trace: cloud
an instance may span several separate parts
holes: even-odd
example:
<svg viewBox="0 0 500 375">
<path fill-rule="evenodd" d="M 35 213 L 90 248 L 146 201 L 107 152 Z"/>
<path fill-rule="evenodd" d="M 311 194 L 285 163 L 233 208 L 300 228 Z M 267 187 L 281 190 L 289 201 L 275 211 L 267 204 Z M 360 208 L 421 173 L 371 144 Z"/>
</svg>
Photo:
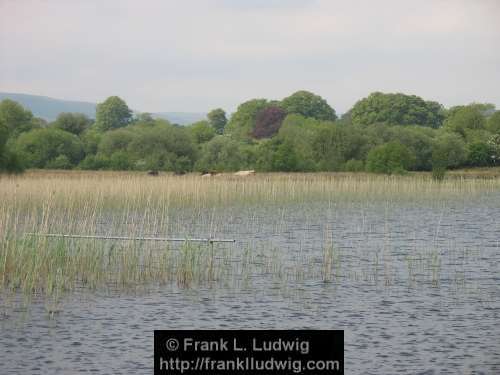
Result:
<svg viewBox="0 0 500 375">
<path fill-rule="evenodd" d="M 281 98 L 298 89 L 307 89 L 322 95 L 340 112 L 344 112 L 358 99 L 374 90 L 409 92 L 450 105 L 478 100 L 500 103 L 500 94 L 498 90 L 500 53 L 495 47 L 500 39 L 500 7 L 496 1 L 459 1 L 431 0 L 415 2 L 391 0 L 378 1 L 282 0 L 233 1 L 225 0 L 187 1 L 79 0 L 2 0 L 0 8 L 0 90 L 34 93 L 65 98 L 99 101 L 110 95 L 120 94 L 132 107 L 150 111 L 204 111 L 219 105 L 231 111 L 242 101 L 255 97 Z"/>
</svg>

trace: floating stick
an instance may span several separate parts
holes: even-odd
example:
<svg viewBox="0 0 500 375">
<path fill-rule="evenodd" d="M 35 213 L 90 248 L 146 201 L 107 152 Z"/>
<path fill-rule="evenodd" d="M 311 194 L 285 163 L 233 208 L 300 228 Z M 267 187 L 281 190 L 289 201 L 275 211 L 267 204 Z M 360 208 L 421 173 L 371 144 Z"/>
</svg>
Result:
<svg viewBox="0 0 500 375">
<path fill-rule="evenodd" d="M 203 242 L 212 243 L 219 242 L 230 243 L 234 243 L 236 239 L 229 239 L 207 238 L 177 238 L 155 237 L 137 237 L 115 236 L 86 235 L 64 234 L 54 234 L 32 233 L 27 233 L 24 235 L 33 236 L 53 237 L 70 238 L 75 238 L 98 239 L 108 240 L 145 241 L 158 241 L 181 242 Z"/>
</svg>

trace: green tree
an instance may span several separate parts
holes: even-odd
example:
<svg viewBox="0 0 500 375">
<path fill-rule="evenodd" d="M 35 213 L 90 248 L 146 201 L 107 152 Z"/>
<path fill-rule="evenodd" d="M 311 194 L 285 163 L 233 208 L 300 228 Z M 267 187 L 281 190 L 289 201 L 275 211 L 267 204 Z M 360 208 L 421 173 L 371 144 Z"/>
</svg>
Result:
<svg viewBox="0 0 500 375">
<path fill-rule="evenodd" d="M 97 157 L 105 157 L 109 159 L 109 167 L 113 169 L 161 170 L 176 171 L 186 171 L 191 169 L 196 157 L 196 148 L 188 128 L 174 126 L 164 121 L 155 120 L 154 125 L 148 124 L 139 124 L 111 131 L 104 133 L 98 147 Z M 81 168 L 87 168 L 99 160 L 89 158 Z"/>
<path fill-rule="evenodd" d="M 130 155 L 125 151 L 115 151 L 109 158 L 108 168 L 112 170 L 128 170 L 133 169 L 133 162 L 131 159 Z"/>
<path fill-rule="evenodd" d="M 5 146 L 7 142 L 9 135 L 9 130 L 8 128 L 0 118 L 0 155 L 2 154 L 5 149 Z"/>
<path fill-rule="evenodd" d="M 86 115 L 79 113 L 60 113 L 57 118 L 53 124 L 54 127 L 71 133 L 77 135 L 81 134 L 90 127 L 91 121 Z"/>
<path fill-rule="evenodd" d="M 362 160 L 350 159 L 344 164 L 343 169 L 344 171 L 351 172 L 361 172 L 365 170 L 365 166 Z"/>
<path fill-rule="evenodd" d="M 345 127 L 332 124 L 322 124 L 315 131 L 311 141 L 315 161 L 318 163 L 318 169 L 324 171 L 337 171 L 341 170 L 344 163 L 349 152 L 349 129 Z"/>
<path fill-rule="evenodd" d="M 206 121 L 200 121 L 191 125 L 187 128 L 192 138 L 195 143 L 199 144 L 207 142 L 213 138 L 216 134 L 215 129 Z"/>
<path fill-rule="evenodd" d="M 468 151 L 467 164 L 471 166 L 482 167 L 487 166 L 491 166 L 494 162 L 494 151 L 491 146 L 487 143 L 483 142 L 476 142 L 468 145 Z"/>
<path fill-rule="evenodd" d="M 28 110 L 26 110 L 18 103 L 9 99 L 6 99 L 0 102 L 0 119 L 7 128 L 9 132 L 9 137 L 17 137 L 20 133 L 29 131 L 37 127 L 38 127 L 33 117 L 32 113 Z"/>
<path fill-rule="evenodd" d="M 140 113 L 135 116 L 134 121 L 135 124 L 152 125 L 156 124 L 155 123 L 155 119 L 152 117 L 151 113 L 143 112 L 145 113 Z"/>
<path fill-rule="evenodd" d="M 440 127 L 444 118 L 444 108 L 438 103 L 424 100 L 418 96 L 412 95 L 375 92 L 357 102 L 350 111 L 350 117 L 353 123 L 359 125 L 367 125 L 379 123 L 385 123 L 391 125 L 418 125 L 436 128 Z"/>
<path fill-rule="evenodd" d="M 200 157 L 196 164 L 195 169 L 199 171 L 233 171 L 241 169 L 247 165 L 244 155 L 241 151 L 239 143 L 235 140 L 223 135 L 219 135 L 203 145 Z"/>
<path fill-rule="evenodd" d="M 45 166 L 45 168 L 50 169 L 71 169 L 73 166 L 71 162 L 67 156 L 65 155 L 59 155 L 54 159 L 50 160 Z"/>
<path fill-rule="evenodd" d="M 207 116 L 209 123 L 213 128 L 217 134 L 223 134 L 225 126 L 226 126 L 227 122 L 226 114 L 224 110 L 220 108 L 218 108 L 211 111 L 207 114 Z"/>
<path fill-rule="evenodd" d="M 8 137 L 9 131 L 6 125 L 5 126 L 3 122 L 0 118 L 0 172 L 7 169 L 6 154 L 6 145 Z"/>
<path fill-rule="evenodd" d="M 366 166 L 368 172 L 392 174 L 397 173 L 402 173 L 411 168 L 415 161 L 415 157 L 407 147 L 397 142 L 390 142 L 373 148 L 368 154 Z"/>
<path fill-rule="evenodd" d="M 472 105 L 470 106 L 463 106 L 456 108 L 451 109 L 447 118 L 443 126 L 448 130 L 456 133 L 462 135 L 460 136 L 466 137 L 466 132 L 469 130 L 478 130 L 485 129 L 486 120 L 479 109 Z"/>
<path fill-rule="evenodd" d="M 492 133 L 496 134 L 500 134 L 500 111 L 496 111 L 488 118 L 487 123 L 487 129 Z"/>
<path fill-rule="evenodd" d="M 433 147 L 432 153 L 433 167 L 438 164 L 446 167 L 447 168 L 455 168 L 465 164 L 467 153 L 466 145 L 462 137 L 456 133 L 442 132 L 435 140 Z"/>
<path fill-rule="evenodd" d="M 276 137 L 262 140 L 254 146 L 255 156 L 255 161 L 254 168 L 259 171 L 266 172 L 273 170 L 273 160 L 276 149 L 279 146 L 280 142 Z"/>
<path fill-rule="evenodd" d="M 196 157 L 196 148 L 187 128 L 181 127 L 176 127 L 167 123 L 159 123 L 154 126 L 142 127 L 131 127 L 129 130 L 135 135 L 126 148 L 131 157 L 135 162 L 135 169 L 151 169 L 175 171 L 179 172 L 184 171 L 191 170 Z"/>
<path fill-rule="evenodd" d="M 13 173 L 19 173 L 23 171 L 24 165 L 18 154 L 14 151 L 13 151 L 8 143 L 9 139 L 9 131 L 8 127 L 7 127 L 0 118 L 0 173 L 4 172 Z"/>
<path fill-rule="evenodd" d="M 434 138 L 436 136 L 436 132 L 434 129 L 418 126 L 411 126 L 405 127 L 395 126 L 390 129 L 392 133 L 390 136 L 390 141 L 396 141 L 406 146 L 415 156 L 415 162 L 413 166 L 414 170 L 430 170 L 432 167 L 432 153 Z"/>
<path fill-rule="evenodd" d="M 132 112 L 124 101 L 120 98 L 116 96 L 109 97 L 103 102 L 97 105 L 96 112 L 96 127 L 101 131 L 106 131 L 127 126 L 132 121 Z"/>
<path fill-rule="evenodd" d="M 284 141 L 278 146 L 275 153 L 274 153 L 272 165 L 274 171 L 292 172 L 300 170 L 299 165 L 299 159 L 293 146 L 291 142 Z"/>
<path fill-rule="evenodd" d="M 268 101 L 265 99 L 253 99 L 239 105 L 236 112 L 233 113 L 225 129 L 224 133 L 227 134 L 236 139 L 243 140 L 250 140 L 255 124 L 256 117 L 258 113 L 269 105 Z"/>
<path fill-rule="evenodd" d="M 79 163 L 78 168 L 84 170 L 98 170 L 109 169 L 110 166 L 110 162 L 109 157 L 102 155 L 88 155 Z"/>
<path fill-rule="evenodd" d="M 45 128 L 43 129 L 37 129 L 21 134 L 15 141 L 15 147 L 27 167 L 38 168 L 43 168 L 47 166 L 59 156 L 64 155 L 72 165 L 76 165 L 84 157 L 83 145 L 80 139 L 75 135 L 59 129 L 51 128 Z"/>
<path fill-rule="evenodd" d="M 285 109 L 288 114 L 300 114 L 305 117 L 309 117 L 321 120 L 334 121 L 336 118 L 335 110 L 321 97 L 310 92 L 302 90 L 303 91 L 298 91 L 288 97 L 284 98 L 281 103 L 282 108 Z"/>
<path fill-rule="evenodd" d="M 446 117 L 449 117 L 454 115 L 454 113 L 463 109 L 466 108 L 472 109 L 480 113 L 483 117 L 487 118 L 491 116 L 495 111 L 495 105 L 494 105 L 490 103 L 478 103 L 474 102 L 467 105 L 462 105 L 454 106 L 445 111 Z"/>
<path fill-rule="evenodd" d="M 99 144 L 104 134 L 96 129 L 94 125 L 85 131 L 80 135 L 80 139 L 82 140 L 84 148 L 85 154 L 88 155 L 92 154 L 94 155 L 97 153 Z"/>
<path fill-rule="evenodd" d="M 293 149 L 293 154 L 290 159 L 292 162 L 288 163 L 289 166 L 287 170 L 308 171 L 313 171 L 318 170 L 318 160 L 314 142 L 317 137 L 317 133 L 323 124 L 322 121 L 312 118 L 306 118 L 298 114 L 291 114 L 286 117 L 281 126 L 277 138 L 276 151 Z M 279 170 L 274 162 L 273 170 Z"/>
<path fill-rule="evenodd" d="M 98 153 L 109 157 L 114 153 L 118 151 L 126 150 L 130 143 L 136 138 L 136 134 L 129 128 L 123 128 L 110 131 L 103 134 L 98 146 Z"/>
</svg>

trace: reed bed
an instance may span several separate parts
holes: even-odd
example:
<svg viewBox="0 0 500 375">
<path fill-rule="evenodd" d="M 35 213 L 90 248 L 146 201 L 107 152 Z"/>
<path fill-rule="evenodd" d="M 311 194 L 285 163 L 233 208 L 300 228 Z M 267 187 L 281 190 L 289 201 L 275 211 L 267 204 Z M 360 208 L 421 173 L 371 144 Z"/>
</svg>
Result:
<svg viewBox="0 0 500 375">
<path fill-rule="evenodd" d="M 136 173 L 100 172 L 68 172 L 62 173 L 32 172 L 21 176 L 5 177 L 0 178 L 0 195 L 5 205 L 13 206 L 17 209 L 40 207 L 49 204 L 56 210 L 86 210 L 93 209 L 106 210 L 119 208 L 132 209 L 140 209 L 153 206 L 163 211 L 171 207 L 188 207 L 192 208 L 249 204 L 278 204 L 296 202 L 391 199 L 432 199 L 437 200 L 464 195 L 484 193 L 500 189 L 500 178 L 474 178 L 456 177 L 437 182 L 425 173 L 406 176 L 390 176 L 367 174 L 348 174 L 344 173 L 332 174 L 321 173 L 311 174 L 261 174 L 244 178 L 231 175 L 223 175 L 206 178 L 193 174 L 178 176 L 167 174 L 155 178 Z"/>
<path fill-rule="evenodd" d="M 310 279 L 329 283 L 344 279 L 378 281 L 380 277 L 386 286 L 394 282 L 393 271 L 385 253 L 374 261 L 371 267 L 360 272 L 342 268 L 343 254 L 335 247 L 335 239 L 325 236 L 324 247 L 316 254 L 298 254 L 293 262 L 283 261 L 283 249 L 233 248 L 197 244 L 186 242 L 179 246 L 138 241 L 109 241 L 82 239 L 59 239 L 31 236 L 25 233 L 60 233 L 140 236 L 160 234 L 164 237 L 166 229 L 182 231 L 183 227 L 175 226 L 177 216 L 184 215 L 191 216 L 209 238 L 218 232 L 217 211 L 229 209 L 248 209 L 248 231 L 257 231 L 257 224 L 253 220 L 251 207 L 277 207 L 290 204 L 342 204 L 346 202 L 417 200 L 441 201 L 452 198 L 486 194 L 500 190 L 500 179 L 482 179 L 452 178 L 439 182 L 426 175 L 386 176 L 363 174 L 261 174 L 244 178 L 226 175 L 203 178 L 197 175 L 151 177 L 136 173 L 90 172 L 30 172 L 20 176 L 1 176 L 0 184 L 0 289 L 4 295 L 22 292 L 25 296 L 40 295 L 56 298 L 76 288 L 134 288 L 138 285 L 161 284 L 174 284 L 180 287 L 207 285 L 250 284 L 253 278 L 263 275 L 285 283 Z M 440 265 L 439 251 L 422 251 L 407 258 L 408 280 L 413 283 L 420 279 L 438 286 Z"/>
</svg>

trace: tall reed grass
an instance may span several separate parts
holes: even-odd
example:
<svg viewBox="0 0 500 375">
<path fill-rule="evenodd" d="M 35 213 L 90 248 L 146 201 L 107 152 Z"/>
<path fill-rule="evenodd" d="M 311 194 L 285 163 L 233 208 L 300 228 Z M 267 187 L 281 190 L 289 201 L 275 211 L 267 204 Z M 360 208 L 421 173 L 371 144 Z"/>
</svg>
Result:
<svg viewBox="0 0 500 375">
<path fill-rule="evenodd" d="M 69 213 L 75 210 L 86 213 L 92 210 L 100 211 L 118 208 L 142 210 L 147 207 L 153 207 L 160 211 L 173 207 L 205 207 L 250 204 L 289 203 L 293 202 L 358 200 L 389 199 L 439 199 L 466 194 L 478 194 L 498 189 L 500 185 L 500 179 L 473 179 L 461 177 L 447 179 L 443 181 L 435 181 L 428 175 L 392 176 L 364 174 L 261 174 L 245 178 L 227 175 L 204 178 L 194 174 L 182 176 L 164 175 L 157 177 L 150 177 L 135 173 L 89 172 L 68 172 L 64 173 L 32 172 L 22 176 L 4 177 L 0 178 L 0 194 L 4 204 L 17 210 L 50 208 Z"/>
<path fill-rule="evenodd" d="M 225 248 L 205 246 L 187 242 L 178 247 L 167 244 L 154 244 L 137 241 L 110 241 L 79 239 L 59 239 L 29 236 L 25 233 L 97 234 L 137 236 L 156 234 L 166 235 L 163 230 L 176 216 L 188 213 L 196 221 L 200 221 L 210 236 L 215 232 L 215 211 L 231 207 L 274 206 L 298 203 L 306 205 L 321 202 L 328 204 L 350 201 L 362 202 L 381 200 L 440 200 L 488 193 L 500 189 L 500 179 L 479 179 L 453 178 L 438 182 L 426 175 L 398 176 L 383 176 L 363 174 L 263 174 L 244 178 L 227 175 L 205 178 L 196 175 L 152 177 L 134 173 L 92 172 L 29 172 L 20 176 L 0 176 L 0 289 L 6 294 L 21 291 L 27 296 L 37 294 L 56 297 L 77 287 L 92 289 L 107 287 L 132 288 L 138 284 L 173 283 L 185 287 L 207 283 L 226 282 L 233 279 L 248 280 L 255 274 L 273 275 L 277 278 L 301 280 L 311 276 L 327 282 L 336 280 L 340 275 L 341 256 L 335 247 L 334 241 L 326 241 L 322 259 L 303 256 L 297 260 L 295 265 L 285 265 L 280 258 L 280 251 L 259 252 L 255 249 L 239 249 L 241 255 L 239 263 L 231 262 L 232 253 Z M 431 277 L 437 285 L 439 278 L 439 259 L 434 255 L 427 258 L 434 270 Z M 419 262 L 414 258 L 408 258 L 408 267 L 411 280 Z M 386 260 L 382 272 L 386 284 L 391 282 L 390 266 Z M 379 269 L 376 265 L 372 278 L 378 278 Z"/>
</svg>

